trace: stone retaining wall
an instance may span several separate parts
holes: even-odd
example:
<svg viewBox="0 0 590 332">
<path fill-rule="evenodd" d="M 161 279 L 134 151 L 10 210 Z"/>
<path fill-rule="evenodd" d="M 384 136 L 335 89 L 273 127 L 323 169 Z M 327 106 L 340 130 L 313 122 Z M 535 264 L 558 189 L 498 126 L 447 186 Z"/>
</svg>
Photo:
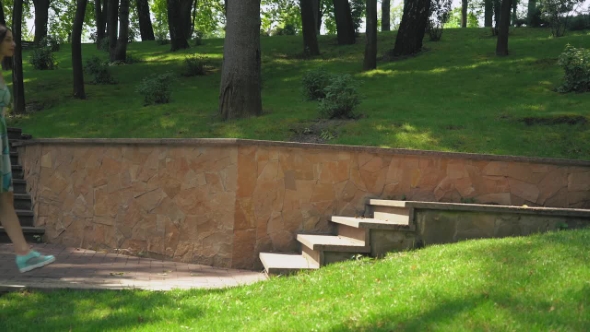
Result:
<svg viewBox="0 0 590 332">
<path fill-rule="evenodd" d="M 34 140 L 21 143 L 19 153 L 33 202 L 37 225 L 47 227 L 47 241 L 96 249 L 120 249 L 132 253 L 218 266 L 257 269 L 261 266 L 257 256 L 260 251 L 295 251 L 299 248 L 295 238 L 297 232 L 330 232 L 332 228 L 328 221 L 331 215 L 364 215 L 367 198 L 402 199 L 436 202 L 459 202 L 467 199 L 489 204 L 590 208 L 590 162 L 371 148 L 367 147 L 333 146 L 223 139 L 165 140 L 127 140 Z"/>
</svg>

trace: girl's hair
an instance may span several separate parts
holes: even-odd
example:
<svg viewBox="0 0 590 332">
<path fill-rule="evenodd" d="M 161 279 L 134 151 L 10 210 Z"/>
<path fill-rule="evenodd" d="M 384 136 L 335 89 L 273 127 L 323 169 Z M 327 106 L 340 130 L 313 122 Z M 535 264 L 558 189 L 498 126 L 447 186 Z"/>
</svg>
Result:
<svg viewBox="0 0 590 332">
<path fill-rule="evenodd" d="M 13 66 L 12 65 L 12 57 L 3 57 L 1 65 L 3 70 L 11 70 Z M 4 40 L 9 30 L 5 25 L 1 24 L 0 25 L 0 45 Z"/>
</svg>

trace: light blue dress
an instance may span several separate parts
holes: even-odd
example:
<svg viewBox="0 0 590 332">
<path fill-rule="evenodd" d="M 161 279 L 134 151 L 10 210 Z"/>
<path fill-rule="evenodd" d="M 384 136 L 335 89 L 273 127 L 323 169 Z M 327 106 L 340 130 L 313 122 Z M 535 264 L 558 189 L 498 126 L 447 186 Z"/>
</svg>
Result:
<svg viewBox="0 0 590 332">
<path fill-rule="evenodd" d="M 7 127 L 4 115 L 4 108 L 10 104 L 11 100 L 11 93 L 6 85 L 2 86 L 0 83 L 0 112 L 1 110 L 0 119 L 0 148 L 1 152 L 0 159 L 0 193 L 11 192 L 13 191 L 12 174 L 12 170 L 10 158 L 10 145 L 7 132 Z"/>
</svg>

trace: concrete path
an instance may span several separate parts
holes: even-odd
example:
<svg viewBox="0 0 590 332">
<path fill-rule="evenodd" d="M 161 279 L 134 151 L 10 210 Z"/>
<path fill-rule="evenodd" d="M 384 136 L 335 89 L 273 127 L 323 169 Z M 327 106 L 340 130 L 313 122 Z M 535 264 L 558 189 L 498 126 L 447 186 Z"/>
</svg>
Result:
<svg viewBox="0 0 590 332">
<path fill-rule="evenodd" d="M 162 290 L 202 288 L 220 288 L 236 286 L 267 280 L 265 273 L 231 269 L 215 268 L 208 266 L 143 258 L 124 255 L 100 252 L 85 249 L 71 248 L 49 244 L 36 244 L 32 246 L 44 254 L 50 254 L 56 256 L 56 262 L 45 267 L 22 274 L 17 270 L 11 244 L 0 244 L 0 290 L 8 291 L 21 288 L 40 289 L 127 289 Z"/>
</svg>

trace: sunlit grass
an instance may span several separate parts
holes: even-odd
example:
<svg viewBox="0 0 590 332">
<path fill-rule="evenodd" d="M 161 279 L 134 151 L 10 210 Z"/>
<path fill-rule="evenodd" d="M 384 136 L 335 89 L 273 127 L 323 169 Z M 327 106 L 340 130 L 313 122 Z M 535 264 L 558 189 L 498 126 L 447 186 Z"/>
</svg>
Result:
<svg viewBox="0 0 590 332">
<path fill-rule="evenodd" d="M 319 116 L 317 103 L 306 101 L 301 95 L 301 77 L 308 70 L 320 67 L 335 73 L 351 74 L 362 82 L 358 89 L 363 99 L 358 111 L 364 118 L 329 128 L 336 136 L 327 143 L 482 153 L 582 159 L 590 159 L 590 145 L 586 143 L 590 132 L 589 124 L 563 125 L 527 125 L 520 120 L 525 117 L 550 115 L 565 111 L 575 115 L 590 116 L 590 94 L 558 94 L 553 90 L 559 85 L 563 75 L 555 60 L 568 42 L 576 47 L 590 47 L 587 32 L 571 33 L 562 38 L 551 38 L 548 29 L 512 29 L 509 44 L 511 55 L 505 59 L 494 56 L 495 42 L 488 29 L 450 29 L 444 32 L 442 41 L 435 43 L 425 40 L 426 51 L 419 55 L 402 61 L 386 62 L 379 60 L 377 70 L 362 72 L 364 37 L 360 36 L 356 45 L 337 47 L 335 36 L 320 36 L 320 57 L 304 60 L 302 56 L 302 41 L 300 36 L 262 37 L 263 116 L 224 123 L 218 115 L 223 39 L 204 40 L 204 45 L 173 53 L 169 52 L 169 45 L 158 45 L 154 42 L 129 44 L 129 52 L 144 62 L 111 68 L 119 84 L 106 86 L 86 84 L 88 99 L 84 101 L 73 100 L 70 46 L 65 44 L 55 56 L 59 62 L 59 71 L 32 71 L 25 54 L 25 81 L 27 102 L 45 106 L 42 111 L 9 120 L 11 125 L 20 127 L 35 137 L 232 137 L 284 141 L 293 138 L 293 128 L 311 125 Z M 186 55 L 203 55 L 212 71 L 206 76 L 181 78 L 172 85 L 172 104 L 144 107 L 141 96 L 134 91 L 137 85 L 145 76 L 171 71 L 180 73 Z M 394 46 L 395 31 L 379 34 L 379 56 Z M 95 45 L 83 45 L 84 58 L 96 55 L 106 58 L 106 53 L 96 49 Z M 399 124 L 410 124 L 413 132 L 403 131 Z M 394 129 L 375 129 L 377 125 L 394 125 Z"/>
<path fill-rule="evenodd" d="M 589 331 L 590 324 L 590 230 L 577 230 L 514 238 L 465 241 L 457 244 L 432 246 L 418 251 L 393 253 L 381 260 L 356 260 L 330 265 L 319 270 L 286 278 L 281 277 L 247 286 L 222 290 L 202 290 L 159 292 L 134 291 L 104 292 L 61 291 L 49 293 L 23 292 L 0 296 L 0 331 L 70 331 L 376 331 Z"/>
</svg>

